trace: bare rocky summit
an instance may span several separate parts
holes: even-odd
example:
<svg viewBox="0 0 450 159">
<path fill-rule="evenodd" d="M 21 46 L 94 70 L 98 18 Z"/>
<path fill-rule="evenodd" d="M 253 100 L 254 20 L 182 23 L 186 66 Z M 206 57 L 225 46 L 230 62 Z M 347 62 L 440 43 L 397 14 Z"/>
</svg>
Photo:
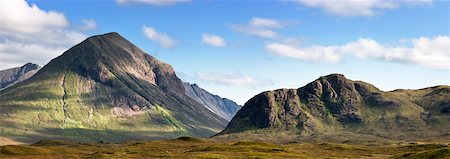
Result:
<svg viewBox="0 0 450 159">
<path fill-rule="evenodd" d="M 241 107 L 241 106 L 237 104 L 233 101 L 226 98 L 223 98 L 217 95 L 214 95 L 201 88 L 196 84 L 194 84 L 184 83 L 185 90 L 187 95 L 203 105 L 208 109 L 216 114 L 229 121 L 230 121 Z"/>
<path fill-rule="evenodd" d="M 0 90 L 13 85 L 17 83 L 25 80 L 29 78 L 39 71 L 41 68 L 42 67 L 36 64 L 28 63 L 20 67 L 12 68 L 0 71 Z"/>
</svg>

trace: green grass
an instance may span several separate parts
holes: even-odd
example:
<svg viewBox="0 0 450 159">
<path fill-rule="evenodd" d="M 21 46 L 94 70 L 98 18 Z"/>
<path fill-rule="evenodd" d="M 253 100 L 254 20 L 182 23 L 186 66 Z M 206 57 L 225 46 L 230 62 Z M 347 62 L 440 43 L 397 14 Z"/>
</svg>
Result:
<svg viewBox="0 0 450 159">
<path fill-rule="evenodd" d="M 119 143 L 106 143 L 102 142 L 94 143 L 79 143 L 77 142 L 44 140 L 32 145 L 12 146 L 4 146 L 0 147 L 0 158 L 40 158 L 44 159 L 49 158 L 387 158 L 399 159 L 402 158 L 420 159 L 433 158 L 450 158 L 450 152 L 448 146 L 436 144 L 401 144 L 403 143 L 371 146 L 336 143 L 283 143 L 285 144 L 267 142 L 243 140 L 241 141 L 224 141 L 213 139 L 202 139 L 187 137 L 183 137 L 178 139 L 170 140 L 140 141 L 130 141 Z"/>
<path fill-rule="evenodd" d="M 35 141 L 42 138 L 64 139 L 87 142 L 88 141 L 123 141 L 133 139 L 137 140 L 142 139 L 163 139 L 174 138 L 187 135 L 202 136 L 185 127 L 187 126 L 177 118 L 173 112 L 162 105 L 155 105 L 151 108 L 144 110 L 139 114 L 131 115 L 116 116 L 112 112 L 114 106 L 110 97 L 98 95 L 108 95 L 108 88 L 93 81 L 82 77 L 71 71 L 68 71 L 50 76 L 45 79 L 37 79 L 38 83 L 32 82 L 22 84 L 17 86 L 10 94 L 7 89 L 0 97 L 0 137 L 13 138 L 27 143 Z M 94 96 L 90 94 L 94 86 L 97 92 Z M 220 130 L 206 130 L 211 135 Z M 66 105 L 64 105 L 63 95 L 65 98 Z M 64 106 L 66 109 L 66 114 L 64 111 Z"/>
</svg>

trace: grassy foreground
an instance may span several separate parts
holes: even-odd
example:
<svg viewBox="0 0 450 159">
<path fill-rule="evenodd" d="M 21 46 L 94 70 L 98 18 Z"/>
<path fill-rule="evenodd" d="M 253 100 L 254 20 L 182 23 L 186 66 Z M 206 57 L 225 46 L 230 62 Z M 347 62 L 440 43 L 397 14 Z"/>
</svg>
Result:
<svg viewBox="0 0 450 159">
<path fill-rule="evenodd" d="M 106 158 L 415 158 L 419 159 L 434 158 L 450 158 L 450 147 L 446 145 L 432 144 L 419 144 L 415 143 L 378 146 L 369 146 L 342 144 L 326 143 L 319 143 L 315 144 L 307 143 L 299 143 L 277 144 L 264 142 L 246 141 L 230 142 L 207 139 L 202 139 L 183 137 L 178 139 L 172 140 L 142 141 L 133 141 L 121 143 L 77 143 L 65 141 L 49 140 L 42 140 L 32 145 L 0 146 L 0 158 Z"/>
</svg>

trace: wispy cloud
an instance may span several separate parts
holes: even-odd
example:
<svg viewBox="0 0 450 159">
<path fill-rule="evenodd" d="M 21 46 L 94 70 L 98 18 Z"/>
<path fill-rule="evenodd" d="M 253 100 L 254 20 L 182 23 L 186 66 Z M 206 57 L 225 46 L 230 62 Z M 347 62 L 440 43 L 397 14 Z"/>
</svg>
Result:
<svg viewBox="0 0 450 159">
<path fill-rule="evenodd" d="M 225 40 L 221 37 L 217 35 L 207 34 L 209 33 L 204 33 L 202 36 L 202 42 L 209 45 L 218 47 L 222 47 L 226 46 L 226 44 Z"/>
<path fill-rule="evenodd" d="M 81 28 L 81 30 L 97 30 L 98 28 L 96 21 L 92 19 L 83 19 L 82 21 L 84 25 Z"/>
<path fill-rule="evenodd" d="M 174 5 L 179 3 L 190 2 L 190 0 L 116 0 L 116 1 L 119 5 L 134 4 L 145 4 L 157 6 L 167 6 Z"/>
<path fill-rule="evenodd" d="M 67 49 L 75 44 L 80 42 L 87 37 L 84 33 L 78 31 L 73 28 L 67 18 L 62 13 L 55 11 L 47 11 L 40 9 L 36 4 L 29 4 L 23 0 L 18 0 L 14 1 L 0 1 L 0 5 L 2 9 L 0 16 L 0 69 L 7 69 L 5 68 L 20 66 L 27 62 L 31 62 L 43 65 L 47 63 L 51 59 L 63 53 Z"/>
<path fill-rule="evenodd" d="M 275 29 L 279 29 L 284 27 L 285 26 L 282 22 L 272 19 L 262 18 L 258 17 L 254 17 L 247 23 L 249 24 L 241 25 L 229 25 L 230 28 L 238 32 L 246 34 L 264 38 L 276 38 L 279 36 Z"/>
<path fill-rule="evenodd" d="M 329 14 L 338 16 L 342 17 L 346 17 L 363 16 L 368 17 L 376 15 L 383 10 L 391 10 L 397 8 L 402 5 L 415 5 L 413 6 L 422 5 L 428 5 L 432 4 L 432 0 L 345 0 L 347 1 L 339 0 L 293 0 L 297 3 L 307 7 L 318 8 L 323 10 Z"/>
<path fill-rule="evenodd" d="M 163 47 L 166 48 L 171 48 L 175 47 L 176 43 L 174 39 L 165 33 L 161 32 L 158 32 L 155 28 L 147 26 L 144 25 L 142 28 L 143 34 L 144 32 L 145 37 L 152 41 L 157 43 Z"/>
<path fill-rule="evenodd" d="M 257 17 L 253 17 L 251 21 L 250 21 L 248 25 L 252 27 L 267 28 L 282 28 L 284 25 L 280 22 L 276 20 L 272 19 L 263 18 Z"/>
<path fill-rule="evenodd" d="M 199 73 L 201 72 L 194 74 L 194 78 L 200 81 L 209 82 L 221 85 L 245 86 L 253 87 L 255 86 L 259 86 L 272 85 L 273 81 L 266 79 L 262 79 L 244 75 L 238 72 L 230 73 L 217 72 L 209 73 Z"/>
<path fill-rule="evenodd" d="M 268 52 L 285 57 L 294 58 L 304 60 L 322 62 L 336 62 L 341 61 L 344 56 L 348 55 L 352 55 L 358 58 L 368 60 L 372 59 L 395 62 L 406 63 L 410 63 L 436 69 L 450 69 L 450 38 L 447 36 L 437 36 L 432 38 L 424 37 L 416 38 L 407 40 L 402 39 L 411 45 L 410 47 L 403 45 L 394 46 L 390 45 L 383 45 L 372 39 L 368 38 L 361 38 L 356 41 L 350 42 L 343 45 L 324 46 L 320 45 L 316 45 L 308 47 L 302 47 L 289 44 L 279 43 L 268 43 L 265 47 Z"/>
</svg>

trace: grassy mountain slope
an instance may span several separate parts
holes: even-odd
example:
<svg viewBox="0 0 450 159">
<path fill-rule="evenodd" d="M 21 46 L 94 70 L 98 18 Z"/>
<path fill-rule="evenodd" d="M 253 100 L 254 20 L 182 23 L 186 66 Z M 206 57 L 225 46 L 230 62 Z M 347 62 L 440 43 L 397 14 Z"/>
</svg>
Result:
<svg viewBox="0 0 450 159">
<path fill-rule="evenodd" d="M 70 49 L 60 56 L 54 59 L 31 78 L 0 92 L 0 136 L 8 137 L 28 141 L 40 138 L 56 138 L 71 139 L 81 141 L 119 141 L 131 139 L 149 139 L 172 138 L 180 136 L 192 136 L 207 137 L 221 130 L 226 125 L 227 121 L 211 112 L 185 94 L 181 80 L 177 78 L 171 66 L 161 62 L 141 50 L 116 33 L 111 33 L 102 35 L 91 37 Z"/>
<path fill-rule="evenodd" d="M 225 130 L 221 134 L 239 133 L 247 131 L 262 134 L 266 133 L 273 134 L 270 130 L 283 130 L 299 135 L 327 139 L 331 138 L 338 139 L 356 140 L 357 138 L 368 141 L 372 139 L 420 140 L 435 139 L 450 139 L 450 115 L 449 111 L 450 103 L 450 86 L 440 86 L 416 90 L 397 90 L 389 92 L 384 92 L 372 85 L 364 82 L 348 80 L 341 74 L 332 74 L 318 79 L 298 89 L 283 89 L 264 92 L 250 99 L 232 120 Z M 249 135 L 245 132 L 242 136 Z"/>
</svg>

